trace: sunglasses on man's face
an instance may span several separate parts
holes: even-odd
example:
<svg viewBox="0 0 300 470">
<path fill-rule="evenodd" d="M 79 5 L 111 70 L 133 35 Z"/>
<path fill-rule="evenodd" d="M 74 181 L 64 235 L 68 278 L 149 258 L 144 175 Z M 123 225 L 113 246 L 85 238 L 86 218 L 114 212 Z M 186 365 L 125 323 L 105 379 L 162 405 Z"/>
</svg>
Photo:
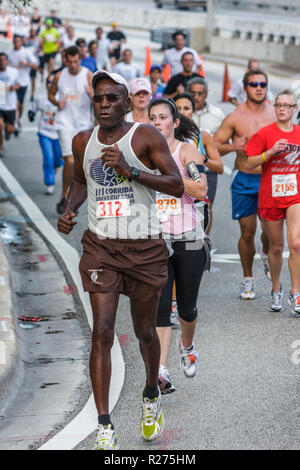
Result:
<svg viewBox="0 0 300 470">
<path fill-rule="evenodd" d="M 257 88 L 259 86 L 262 88 L 266 88 L 267 86 L 267 82 L 249 82 L 248 81 L 247 86 L 249 86 L 253 88 Z"/>
<path fill-rule="evenodd" d="M 93 101 L 96 103 L 102 103 L 105 97 L 109 103 L 116 103 L 121 96 L 121 95 L 112 94 L 108 94 L 98 95 L 97 94 L 93 96 Z"/>
</svg>

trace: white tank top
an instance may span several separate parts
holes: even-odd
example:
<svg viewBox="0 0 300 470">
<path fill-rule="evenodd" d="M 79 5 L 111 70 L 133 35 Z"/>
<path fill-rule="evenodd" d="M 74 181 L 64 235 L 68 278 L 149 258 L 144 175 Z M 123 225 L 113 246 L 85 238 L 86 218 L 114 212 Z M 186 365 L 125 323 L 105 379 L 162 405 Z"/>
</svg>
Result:
<svg viewBox="0 0 300 470">
<path fill-rule="evenodd" d="M 157 237 L 161 231 L 161 226 L 155 204 L 155 191 L 135 181 L 129 182 L 126 177 L 117 175 L 112 168 L 102 166 L 101 150 L 109 146 L 101 143 L 98 139 L 99 126 L 96 126 L 87 144 L 84 157 L 83 166 L 87 183 L 88 209 L 88 225 L 90 230 L 101 238 L 122 239 L 136 239 L 152 237 Z M 151 174 L 156 174 L 156 170 L 151 170 L 144 165 L 135 154 L 131 145 L 132 137 L 140 123 L 135 123 L 131 128 L 120 140 L 116 142 L 128 165 Z"/>
<path fill-rule="evenodd" d="M 68 129 L 78 131 L 86 130 L 92 127 L 92 114 L 91 101 L 85 89 L 88 84 L 87 74 L 88 76 L 88 69 L 82 66 L 78 75 L 71 75 L 67 67 L 62 70 L 58 83 L 58 89 L 59 101 L 66 97 L 67 101 L 66 106 L 61 110 L 57 110 L 55 121 L 56 127 L 58 129 Z"/>
</svg>

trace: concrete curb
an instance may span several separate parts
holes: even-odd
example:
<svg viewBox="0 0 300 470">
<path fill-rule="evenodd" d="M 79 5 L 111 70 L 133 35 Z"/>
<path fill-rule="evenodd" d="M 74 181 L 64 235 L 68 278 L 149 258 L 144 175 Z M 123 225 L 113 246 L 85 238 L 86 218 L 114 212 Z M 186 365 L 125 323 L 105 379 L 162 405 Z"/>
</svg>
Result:
<svg viewBox="0 0 300 470">
<path fill-rule="evenodd" d="M 13 295 L 9 264 L 4 244 L 0 236 L 0 414 L 2 414 L 7 405 L 15 395 L 13 391 L 17 389 L 17 384 L 23 376 L 22 373 L 23 368 L 19 353 L 16 331 L 13 314 L 14 310 L 13 301 Z"/>
</svg>

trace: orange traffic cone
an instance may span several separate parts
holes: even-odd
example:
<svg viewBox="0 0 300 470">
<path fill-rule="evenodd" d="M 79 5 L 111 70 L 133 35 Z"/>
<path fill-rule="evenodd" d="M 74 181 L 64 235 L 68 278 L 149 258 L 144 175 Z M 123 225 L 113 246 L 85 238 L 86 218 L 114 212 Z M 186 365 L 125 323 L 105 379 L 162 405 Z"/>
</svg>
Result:
<svg viewBox="0 0 300 470">
<path fill-rule="evenodd" d="M 225 102 L 229 102 L 228 92 L 231 86 L 229 76 L 227 63 L 225 63 L 224 77 L 223 84 L 223 94 L 222 101 Z"/>
<path fill-rule="evenodd" d="M 148 47 L 147 45 L 146 50 L 145 67 L 144 71 L 144 75 L 147 76 L 150 74 L 150 69 L 152 65 L 151 53 L 151 49 L 149 45 Z"/>
<path fill-rule="evenodd" d="M 10 21 L 7 25 L 7 36 L 6 36 L 8 40 L 12 40 L 12 31 Z"/>
<path fill-rule="evenodd" d="M 171 76 L 171 71 L 170 64 L 167 64 L 163 70 L 162 75 L 162 76 L 164 83 L 166 83 L 170 80 Z"/>
<path fill-rule="evenodd" d="M 200 76 L 203 76 L 201 77 L 205 78 L 205 74 L 203 62 L 203 56 L 201 55 L 199 55 L 200 63 L 201 63 L 201 67 Z"/>
</svg>

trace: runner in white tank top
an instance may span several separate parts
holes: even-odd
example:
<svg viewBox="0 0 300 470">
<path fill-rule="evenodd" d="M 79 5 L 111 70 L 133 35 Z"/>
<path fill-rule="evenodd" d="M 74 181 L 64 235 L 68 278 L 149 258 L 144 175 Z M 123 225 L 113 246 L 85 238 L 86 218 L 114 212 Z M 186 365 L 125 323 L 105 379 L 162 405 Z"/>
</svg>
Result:
<svg viewBox="0 0 300 470">
<path fill-rule="evenodd" d="M 56 207 L 59 214 L 64 212 L 67 194 L 72 180 L 73 174 L 74 159 L 72 153 L 72 143 L 73 137 L 79 132 L 91 128 L 93 124 L 91 107 L 92 89 L 91 82 L 92 78 L 92 74 L 87 68 L 80 66 L 80 57 L 79 50 L 76 46 L 72 46 L 65 50 L 66 64 L 68 65 L 60 72 L 55 75 L 48 97 L 51 102 L 58 107 L 55 119 L 55 124 L 59 134 L 59 138 L 62 154 L 65 160 L 63 171 L 62 186 L 62 195 Z M 58 93 L 58 100 L 56 96 Z"/>
<path fill-rule="evenodd" d="M 109 416 L 109 394 L 111 370 L 110 352 L 114 341 L 114 328 L 120 292 L 130 297 L 131 314 L 146 372 L 146 385 L 143 392 L 143 413 L 139 428 L 145 441 L 152 441 L 160 435 L 164 426 L 160 392 L 157 383 L 159 363 L 159 342 L 156 331 L 156 314 L 161 291 L 167 279 L 168 250 L 162 237 L 155 206 L 155 190 L 180 198 L 183 192 L 183 181 L 168 149 L 166 141 L 154 127 L 148 124 L 130 124 L 123 119 L 130 104 L 129 87 L 124 78 L 116 74 L 98 70 L 93 77 L 93 109 L 95 117 L 99 124 L 93 131 L 80 132 L 74 139 L 73 146 L 75 161 L 74 177 L 67 200 L 65 213 L 59 218 L 58 229 L 66 235 L 73 229 L 75 212 L 87 197 L 88 205 L 89 228 L 82 238 L 83 252 L 79 267 L 84 289 L 89 292 L 94 319 L 90 368 L 95 401 L 98 412 L 99 427 L 95 449 L 117 449 L 117 437 Z M 157 168 L 161 174 L 156 174 Z"/>
<path fill-rule="evenodd" d="M 65 106 L 57 111 L 56 120 L 55 120 L 57 129 L 70 129 L 78 132 L 92 127 L 91 100 L 90 95 L 87 93 L 89 71 L 86 67 L 80 66 L 79 72 L 75 75 L 70 73 L 68 68 L 64 68 L 61 72 L 57 84 L 59 99 L 59 101 L 65 101 Z"/>
</svg>

